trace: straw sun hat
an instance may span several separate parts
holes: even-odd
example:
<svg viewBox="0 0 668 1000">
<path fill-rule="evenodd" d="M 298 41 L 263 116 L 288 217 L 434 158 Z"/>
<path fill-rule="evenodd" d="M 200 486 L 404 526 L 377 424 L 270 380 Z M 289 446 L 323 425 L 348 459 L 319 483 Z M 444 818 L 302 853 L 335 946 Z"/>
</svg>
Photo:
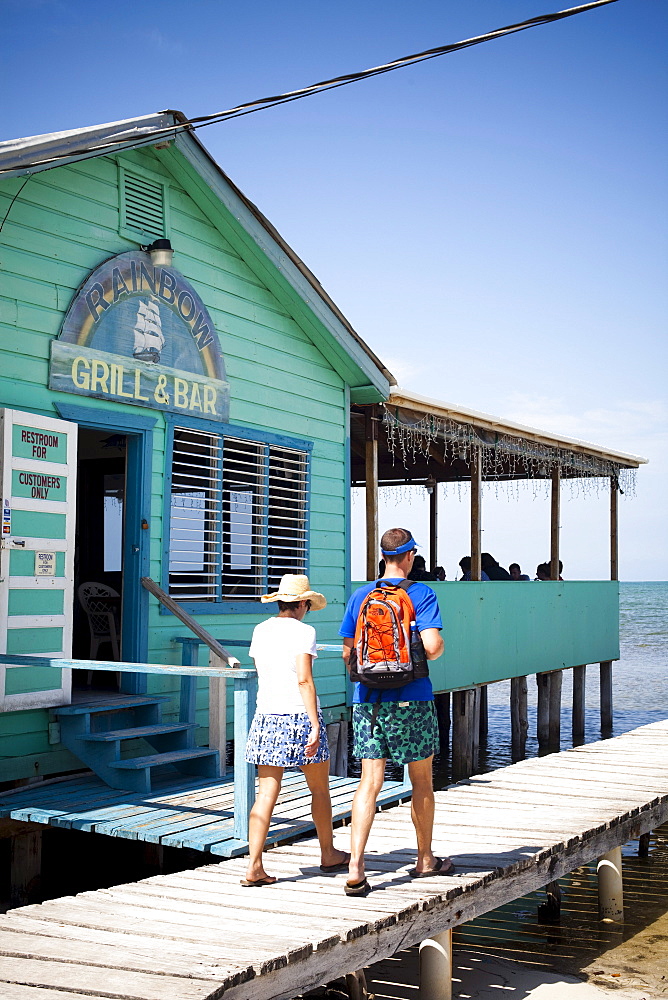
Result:
<svg viewBox="0 0 668 1000">
<path fill-rule="evenodd" d="M 280 600 L 286 602 L 310 601 L 313 610 L 323 609 L 326 605 L 326 598 L 321 594 L 310 589 L 309 578 L 305 575 L 285 574 L 281 579 L 278 591 L 274 593 L 263 595 L 260 601 L 267 603 Z"/>
</svg>

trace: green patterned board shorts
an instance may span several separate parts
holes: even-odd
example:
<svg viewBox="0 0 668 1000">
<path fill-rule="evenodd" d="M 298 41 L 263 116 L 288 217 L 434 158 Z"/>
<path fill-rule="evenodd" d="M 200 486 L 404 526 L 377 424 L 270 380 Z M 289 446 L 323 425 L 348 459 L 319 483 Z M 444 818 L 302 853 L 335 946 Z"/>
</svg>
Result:
<svg viewBox="0 0 668 1000">
<path fill-rule="evenodd" d="M 352 717 L 353 725 L 353 755 L 359 759 L 391 759 L 397 764 L 402 765 L 427 758 L 439 750 L 438 725 L 434 701 L 418 701 L 405 704 L 396 702 L 383 702 L 379 706 L 372 734 L 372 715 L 376 705 L 369 703 L 354 704 Z"/>
</svg>

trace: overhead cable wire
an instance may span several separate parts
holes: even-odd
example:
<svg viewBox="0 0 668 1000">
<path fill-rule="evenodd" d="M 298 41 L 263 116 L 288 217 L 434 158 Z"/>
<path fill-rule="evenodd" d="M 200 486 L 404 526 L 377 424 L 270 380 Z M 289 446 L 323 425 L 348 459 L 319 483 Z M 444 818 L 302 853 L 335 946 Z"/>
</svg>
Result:
<svg viewBox="0 0 668 1000">
<path fill-rule="evenodd" d="M 597 8 L 618 2 L 618 0 L 596 0 L 588 3 L 560 11 L 533 17 L 465 40 L 436 47 L 396 59 L 384 64 L 364 70 L 338 76 L 295 90 L 246 102 L 220 112 L 194 117 L 182 122 L 159 129 L 153 129 L 144 135 L 132 139 L 120 138 L 77 150 L 77 154 L 103 155 L 110 151 L 119 152 L 137 146 L 171 138 L 184 131 L 193 131 L 214 124 L 275 107 L 410 66 L 534 27 L 551 23 Z M 59 160 L 71 157 L 73 152 L 64 152 L 26 164 L 27 168 L 56 164 Z M 15 168 L 0 169 L 1 174 Z"/>
</svg>

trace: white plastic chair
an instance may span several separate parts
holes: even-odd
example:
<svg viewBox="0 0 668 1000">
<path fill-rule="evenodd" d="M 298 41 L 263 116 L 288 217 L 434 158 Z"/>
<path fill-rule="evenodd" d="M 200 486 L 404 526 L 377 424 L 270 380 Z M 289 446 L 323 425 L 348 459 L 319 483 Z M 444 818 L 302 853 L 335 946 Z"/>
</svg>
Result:
<svg viewBox="0 0 668 1000">
<path fill-rule="evenodd" d="M 120 661 L 120 654 L 118 636 L 114 611 L 110 605 L 109 598 L 116 598 L 120 596 L 114 589 L 99 583 L 90 581 L 80 585 L 77 592 L 79 601 L 87 616 L 90 630 L 90 659 L 96 659 L 99 646 L 106 642 L 110 643 L 114 661 Z"/>
</svg>

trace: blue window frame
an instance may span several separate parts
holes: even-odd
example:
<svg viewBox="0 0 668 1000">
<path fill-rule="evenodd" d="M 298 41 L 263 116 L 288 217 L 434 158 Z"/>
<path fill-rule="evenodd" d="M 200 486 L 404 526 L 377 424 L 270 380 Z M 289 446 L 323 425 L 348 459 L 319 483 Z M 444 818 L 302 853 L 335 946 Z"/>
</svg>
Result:
<svg viewBox="0 0 668 1000">
<path fill-rule="evenodd" d="M 166 480 L 165 543 L 163 566 L 163 587 L 177 600 L 185 604 L 191 613 L 248 612 L 264 592 L 276 589 L 283 573 L 308 573 L 310 462 L 312 442 L 252 429 L 169 415 Z"/>
</svg>

